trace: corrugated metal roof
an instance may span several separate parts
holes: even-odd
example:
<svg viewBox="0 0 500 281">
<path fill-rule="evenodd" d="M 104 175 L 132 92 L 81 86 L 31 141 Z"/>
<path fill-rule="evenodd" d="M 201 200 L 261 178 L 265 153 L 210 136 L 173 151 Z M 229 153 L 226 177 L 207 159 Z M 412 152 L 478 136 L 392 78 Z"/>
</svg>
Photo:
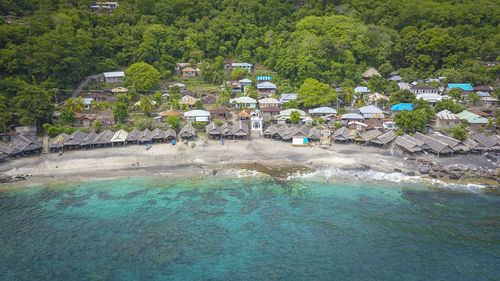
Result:
<svg viewBox="0 0 500 281">
<path fill-rule="evenodd" d="M 487 124 L 488 122 L 488 120 L 487 119 L 466 110 L 465 110 L 461 112 L 457 114 L 456 114 L 460 119 L 464 119 L 468 121 L 471 124 Z"/>
<path fill-rule="evenodd" d="M 261 104 L 280 104 L 282 103 L 278 100 L 274 98 L 265 98 L 258 100 L 258 103 Z"/>
<path fill-rule="evenodd" d="M 287 94 L 281 94 L 281 98 L 280 101 L 283 102 L 285 101 L 283 100 L 288 100 L 288 101 L 297 99 L 297 94 L 295 93 L 291 93 Z"/>
<path fill-rule="evenodd" d="M 341 118 L 344 119 L 357 119 L 361 120 L 365 118 L 359 114 L 355 113 L 346 113 L 348 114 L 343 114 Z"/>
<path fill-rule="evenodd" d="M 243 79 L 242 79 L 237 82 L 244 83 L 252 83 L 252 80 L 251 80 L 247 78 Z"/>
<path fill-rule="evenodd" d="M 455 88 L 459 88 L 465 91 L 473 91 L 473 88 L 471 84 L 448 84 L 448 87 L 451 89 Z"/>
<path fill-rule="evenodd" d="M 257 85 L 257 89 L 275 89 L 277 88 L 276 85 L 270 82 L 265 82 L 261 83 Z"/>
<path fill-rule="evenodd" d="M 270 80 L 268 81 L 272 80 L 272 77 L 271 76 L 256 76 L 256 80 L 260 81 L 265 80 Z"/>
<path fill-rule="evenodd" d="M 232 63 L 232 66 L 235 67 L 252 67 L 253 65 L 249 63 Z"/>
<path fill-rule="evenodd" d="M 377 107 L 372 105 L 368 105 L 360 108 L 360 113 L 364 115 L 365 114 L 382 114 L 383 112 L 382 110 Z"/>
<path fill-rule="evenodd" d="M 412 111 L 414 105 L 410 103 L 399 103 L 401 104 L 396 104 L 391 107 L 391 110 L 396 111 L 401 111 L 405 110 Z"/>
<path fill-rule="evenodd" d="M 104 72 L 105 79 L 106 78 L 119 77 L 123 77 L 125 76 L 125 72 L 123 71 L 117 71 L 115 72 Z"/>
<path fill-rule="evenodd" d="M 418 99 L 423 99 L 425 101 L 430 102 L 434 102 L 441 101 L 444 97 L 438 94 L 419 94 L 415 97 Z"/>
<path fill-rule="evenodd" d="M 354 90 L 356 93 L 368 93 L 372 91 L 367 87 L 361 86 L 356 87 Z"/>
<path fill-rule="evenodd" d="M 234 99 L 233 100 L 232 98 L 230 102 L 232 103 L 233 101 L 237 103 L 257 103 L 257 100 L 254 99 L 250 97 L 239 97 Z"/>
<path fill-rule="evenodd" d="M 294 111 L 298 111 L 301 116 L 305 116 L 306 115 L 304 111 L 297 109 L 287 109 L 280 112 L 281 117 L 282 116 L 288 116 Z"/>
<path fill-rule="evenodd" d="M 311 114 L 336 114 L 337 112 L 337 110 L 333 108 L 327 107 L 317 107 L 319 108 L 310 109 L 309 112 Z"/>
<path fill-rule="evenodd" d="M 201 110 L 192 110 L 184 113 L 184 116 L 187 117 L 208 117 L 210 116 L 210 112 L 209 111 Z"/>
</svg>

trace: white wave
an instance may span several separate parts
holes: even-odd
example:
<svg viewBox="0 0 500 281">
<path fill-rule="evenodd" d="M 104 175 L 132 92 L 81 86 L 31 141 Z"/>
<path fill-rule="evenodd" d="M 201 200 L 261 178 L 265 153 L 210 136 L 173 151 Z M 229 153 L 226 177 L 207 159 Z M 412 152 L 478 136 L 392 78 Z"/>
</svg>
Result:
<svg viewBox="0 0 500 281">
<path fill-rule="evenodd" d="M 324 178 L 328 180 L 342 180 L 349 182 L 393 183 L 402 184 L 402 183 L 413 184 L 423 184 L 437 188 L 471 192 L 477 192 L 483 190 L 486 186 L 471 183 L 447 182 L 442 180 L 418 176 L 409 176 L 399 172 L 384 172 L 372 170 L 353 170 L 351 169 L 347 170 L 332 166 L 309 173 L 305 174 L 297 174 L 288 177 L 287 180 L 299 179 Z"/>
</svg>

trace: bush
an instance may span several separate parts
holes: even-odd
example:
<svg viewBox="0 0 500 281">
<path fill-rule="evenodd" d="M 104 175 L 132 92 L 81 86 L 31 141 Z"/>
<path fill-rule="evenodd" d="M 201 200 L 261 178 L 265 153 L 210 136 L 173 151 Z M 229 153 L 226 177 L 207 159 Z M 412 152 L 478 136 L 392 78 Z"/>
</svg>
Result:
<svg viewBox="0 0 500 281">
<path fill-rule="evenodd" d="M 206 123 L 202 122 L 196 122 L 192 123 L 193 127 L 199 130 L 204 129 L 205 129 Z"/>
<path fill-rule="evenodd" d="M 60 119 L 66 124 L 72 124 L 76 121 L 75 112 L 66 106 L 65 106 L 61 108 L 60 115 Z"/>
<path fill-rule="evenodd" d="M 78 129 L 74 127 L 66 127 L 59 125 L 52 126 L 51 124 L 46 123 L 42 126 L 50 137 L 53 138 L 57 136 L 62 133 L 65 133 L 69 135 L 73 133 Z"/>
<path fill-rule="evenodd" d="M 335 129 L 337 130 L 341 128 L 342 126 L 343 125 L 339 122 L 334 122 Z"/>
<path fill-rule="evenodd" d="M 94 126 L 93 126 L 96 133 L 100 133 L 102 129 L 102 125 L 100 121 L 98 120 L 97 119 L 94 123 Z"/>
<path fill-rule="evenodd" d="M 404 135 L 404 131 L 402 129 L 398 129 L 396 133 L 396 135 L 400 136 Z"/>
<path fill-rule="evenodd" d="M 467 120 L 466 119 L 462 119 L 461 121 L 461 125 L 460 126 L 464 128 L 467 128 L 469 124 Z"/>
<path fill-rule="evenodd" d="M 197 100 L 194 105 L 197 109 L 202 109 L 203 107 L 203 102 L 201 100 Z"/>
<path fill-rule="evenodd" d="M 344 108 L 340 108 L 337 113 L 339 115 L 347 114 L 349 112 Z"/>
<path fill-rule="evenodd" d="M 297 124 L 300 119 L 300 113 L 297 111 L 293 111 L 290 115 L 290 120 L 292 124 Z"/>
<path fill-rule="evenodd" d="M 177 116 L 171 115 L 167 117 L 166 122 L 168 124 L 175 130 L 177 130 L 179 126 L 180 122 L 180 118 Z"/>
<path fill-rule="evenodd" d="M 220 120 L 215 120 L 214 123 L 218 126 L 220 126 L 224 123 Z"/>
<path fill-rule="evenodd" d="M 451 137 L 460 141 L 464 141 L 466 139 L 467 135 L 466 136 L 466 131 L 464 130 L 459 126 L 452 130 L 452 134 Z"/>
</svg>

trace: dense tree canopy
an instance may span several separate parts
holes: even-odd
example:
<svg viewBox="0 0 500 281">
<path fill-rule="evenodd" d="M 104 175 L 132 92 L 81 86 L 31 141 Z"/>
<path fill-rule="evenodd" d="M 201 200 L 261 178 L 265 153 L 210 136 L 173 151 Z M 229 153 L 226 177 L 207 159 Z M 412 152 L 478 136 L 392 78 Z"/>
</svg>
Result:
<svg viewBox="0 0 500 281">
<path fill-rule="evenodd" d="M 204 79 L 218 85 L 228 78 L 224 70 L 224 60 L 230 58 L 234 60 L 261 64 L 276 72 L 278 77 L 297 89 L 310 77 L 321 83 L 352 87 L 362 82 L 361 75 L 368 67 L 376 67 L 385 78 L 391 71 L 398 71 L 406 81 L 433 76 L 446 76 L 452 82 L 469 82 L 475 85 L 492 83 L 500 73 L 500 66 L 488 68 L 483 62 L 498 60 L 500 53 L 500 34 L 498 26 L 500 15 L 500 2 L 493 0 L 461 1 L 447 0 L 337 0 L 333 1 L 257 0 L 240 1 L 236 0 L 219 1 L 207 0 L 124 0 L 119 2 L 120 6 L 111 13 L 92 12 L 89 7 L 94 2 L 87 0 L 23 1 L 0 0 L 1 14 L 17 16 L 11 23 L 1 22 L 0 27 L 0 80 L 11 82 L 0 85 L 0 94 L 7 98 L 7 105 L 12 112 L 20 110 L 11 99 L 35 87 L 46 93 L 55 88 L 62 89 L 61 94 L 69 93 L 85 76 L 120 69 L 127 69 L 127 82 L 138 90 L 149 90 L 157 86 L 159 77 L 168 78 L 174 73 L 175 62 L 189 61 L 198 64 Z M 11 113 L 13 123 L 30 123 L 43 124 L 46 116 L 28 117 Z M 394 85 L 376 77 L 368 86 L 381 91 L 394 91 Z M 135 68 L 146 75 L 141 78 L 134 75 Z M 243 77 L 236 71 L 234 78 Z"/>
</svg>

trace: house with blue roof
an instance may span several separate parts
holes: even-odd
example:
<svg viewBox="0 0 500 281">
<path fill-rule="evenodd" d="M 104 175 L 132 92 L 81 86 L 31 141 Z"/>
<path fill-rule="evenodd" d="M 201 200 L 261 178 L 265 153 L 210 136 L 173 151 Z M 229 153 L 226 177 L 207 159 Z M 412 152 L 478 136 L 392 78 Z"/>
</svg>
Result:
<svg viewBox="0 0 500 281">
<path fill-rule="evenodd" d="M 457 88 L 461 91 L 463 95 L 467 96 L 471 93 L 473 92 L 473 88 L 471 84 L 448 84 L 448 91 L 453 90 L 451 89 Z"/>
<path fill-rule="evenodd" d="M 412 103 L 400 103 L 392 106 L 391 109 L 393 111 L 403 111 L 405 110 L 412 111 L 414 106 Z"/>
</svg>

